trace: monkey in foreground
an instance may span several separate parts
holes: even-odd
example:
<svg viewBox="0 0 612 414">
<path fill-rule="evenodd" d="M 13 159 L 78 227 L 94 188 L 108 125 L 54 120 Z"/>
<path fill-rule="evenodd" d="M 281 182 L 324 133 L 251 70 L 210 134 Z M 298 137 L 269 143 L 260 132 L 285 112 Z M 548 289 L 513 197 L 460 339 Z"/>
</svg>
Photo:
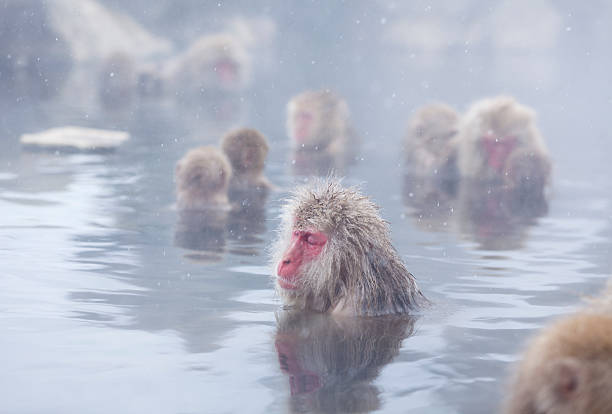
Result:
<svg viewBox="0 0 612 414">
<path fill-rule="evenodd" d="M 469 178 L 490 180 L 502 183 L 509 187 L 533 193 L 543 192 L 550 179 L 551 164 L 545 143 L 536 125 L 534 111 L 520 104 L 513 98 L 501 96 L 476 102 L 468 111 L 461 123 L 456 140 L 458 151 L 458 168 L 461 175 Z"/>
<path fill-rule="evenodd" d="M 410 122 L 408 133 L 404 141 L 405 160 L 408 168 L 413 174 L 425 176 L 435 174 L 457 174 L 454 170 L 455 162 L 455 154 L 453 140 L 458 131 L 460 115 L 450 106 L 440 103 L 434 103 L 422 107 L 415 113 Z"/>
<path fill-rule="evenodd" d="M 177 205 L 180 210 L 203 210 L 211 208 L 229 208 L 228 191 L 229 184 L 232 174 L 231 166 L 226 156 L 216 148 L 211 146 L 203 146 L 189 151 L 177 164 L 175 170 L 175 175 L 177 198 Z"/>
<path fill-rule="evenodd" d="M 514 378 L 504 409 L 505 414 L 608 414 L 612 412 L 612 347 L 612 309 L 608 298 L 578 313 L 563 319 L 544 329 L 532 342 L 527 350 Z"/>
<path fill-rule="evenodd" d="M 338 180 L 330 179 L 320 180 L 296 190 L 283 208 L 282 221 L 274 257 L 276 268 L 276 288 L 284 302 L 294 308 L 353 315 L 406 314 L 427 301 L 418 288 L 414 276 L 409 273 L 396 250 L 391 244 L 389 226 L 380 216 L 378 207 L 354 188 L 343 188 Z"/>
<path fill-rule="evenodd" d="M 255 189 L 266 190 L 270 188 L 271 184 L 264 175 L 264 171 L 265 161 L 269 150 L 269 146 L 267 140 L 261 133 L 254 129 L 246 128 L 241 128 L 230 132 L 223 137 L 221 143 L 221 148 L 231 163 L 233 174 L 230 183 L 230 191 L 234 189 L 236 190 Z"/>
<path fill-rule="evenodd" d="M 321 412 L 330 413 L 369 412 L 381 408 L 380 391 L 374 382 L 384 367 L 398 355 L 403 340 L 413 334 L 415 321 L 413 317 L 392 315 L 375 318 L 337 318 L 331 315 L 309 312 L 284 311 L 277 314 L 277 329 L 275 344 L 281 369 L 288 377 L 290 390 L 290 412 Z"/>
<path fill-rule="evenodd" d="M 349 123 L 349 110 L 346 101 L 328 90 L 308 91 L 293 97 L 287 105 L 287 130 L 295 152 L 299 152 L 298 156 L 309 155 L 313 157 L 332 157 L 335 163 L 345 162 L 352 157 L 356 150 L 355 135 Z"/>
</svg>

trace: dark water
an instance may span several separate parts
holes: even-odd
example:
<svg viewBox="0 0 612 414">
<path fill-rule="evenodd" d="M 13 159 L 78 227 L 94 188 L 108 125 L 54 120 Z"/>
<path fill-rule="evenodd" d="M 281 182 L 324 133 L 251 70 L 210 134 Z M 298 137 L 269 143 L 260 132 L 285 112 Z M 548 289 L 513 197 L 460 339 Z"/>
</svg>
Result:
<svg viewBox="0 0 612 414">
<path fill-rule="evenodd" d="M 294 412 L 494 413 L 502 397 L 510 363 L 517 360 L 523 341 L 551 319 L 574 310 L 585 295 L 596 294 L 612 271 L 612 204 L 610 122 L 612 110 L 610 35 L 599 15 L 612 16 L 610 7 L 558 8 L 561 34 L 552 50 L 507 53 L 459 46 L 449 49 L 440 61 L 424 67 L 411 63 L 410 52 L 378 47 L 381 19 L 393 20 L 410 11 L 361 5 L 349 10 L 343 5 L 327 6 L 317 3 L 298 20 L 289 6 L 254 10 L 279 19 L 275 53 L 279 64 L 257 78 L 254 85 L 229 104 L 190 108 L 173 107 L 152 114 L 143 109 L 120 116 L 99 113 L 77 102 L 63 100 L 4 102 L 0 122 L 0 361 L 1 412 L 139 412 L 164 413 Z M 382 208 L 382 214 L 391 224 L 394 243 L 434 306 L 414 318 L 336 321 L 317 315 L 292 315 L 282 311 L 272 289 L 267 250 L 274 236 L 280 204 L 288 189 L 303 178 L 294 177 L 284 130 L 284 106 L 289 97 L 303 89 L 331 86 L 348 99 L 355 125 L 364 142 L 360 159 L 346 173 L 347 184 L 359 184 Z M 419 199 L 424 189 L 405 182 L 399 147 L 409 116 L 416 107 L 432 100 L 443 100 L 463 110 L 472 100 L 500 93 L 512 94 L 538 111 L 539 124 L 554 159 L 554 181 L 546 214 L 532 220 L 473 213 L 485 195 L 472 195 L 450 205 Z M 244 124 L 260 129 L 273 144 L 266 175 L 280 188 L 253 217 L 231 216 L 226 226 L 201 229 L 204 236 L 181 234 L 173 201 L 173 165 L 188 148 L 204 143 L 216 143 L 225 129 Z M 133 139 L 113 154 L 72 154 L 22 151 L 17 143 L 19 134 L 68 123 L 86 126 L 128 128 Z M 158 22 L 150 15 L 125 8 L 150 25 Z M 488 12 L 473 6 L 464 21 Z M 320 26 L 341 14 L 339 27 Z"/>
</svg>

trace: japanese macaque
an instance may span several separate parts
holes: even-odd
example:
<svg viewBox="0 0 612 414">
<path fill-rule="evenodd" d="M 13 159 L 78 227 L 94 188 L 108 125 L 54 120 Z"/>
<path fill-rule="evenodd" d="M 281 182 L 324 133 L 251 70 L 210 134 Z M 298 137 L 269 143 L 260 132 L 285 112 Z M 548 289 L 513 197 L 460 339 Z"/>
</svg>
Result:
<svg viewBox="0 0 612 414">
<path fill-rule="evenodd" d="M 229 208 L 228 189 L 232 173 L 230 162 L 225 155 L 215 147 L 205 146 L 190 150 L 176 165 L 175 174 L 177 197 L 177 205 L 180 210 L 205 210 L 211 208 Z"/>
<path fill-rule="evenodd" d="M 204 36 L 195 41 L 187 50 L 169 63 L 167 69 L 167 79 L 170 93 L 178 98 L 200 98 L 205 97 L 212 92 L 235 92 L 245 87 L 249 79 L 249 57 L 245 49 L 233 36 L 226 34 L 217 34 Z"/>
<path fill-rule="evenodd" d="M 606 414 L 612 412 L 612 328 L 612 310 L 609 297 L 576 314 L 565 318 L 544 329 L 530 344 L 516 372 L 504 410 L 505 414 Z"/>
<path fill-rule="evenodd" d="M 335 179 L 316 180 L 310 185 L 297 189 L 283 208 L 282 221 L 274 257 L 276 265 L 276 288 L 283 301 L 293 308 L 353 315 L 406 314 L 427 301 L 418 288 L 414 277 L 407 270 L 399 255 L 391 243 L 388 224 L 380 217 L 378 207 L 354 188 L 345 188 Z"/>
<path fill-rule="evenodd" d="M 302 413 L 306 412 L 339 413 L 368 412 L 381 408 L 380 391 L 373 382 L 384 367 L 398 355 L 403 340 L 414 332 L 414 318 L 406 316 L 387 316 L 376 318 L 335 318 L 329 315 L 309 312 L 282 312 L 278 318 L 275 344 L 281 370 L 288 376 L 290 392 L 290 411 Z"/>
<path fill-rule="evenodd" d="M 344 100 L 328 90 L 320 91 L 307 91 L 292 98 L 287 105 L 287 129 L 294 151 L 294 160 L 298 163 L 306 165 L 310 162 L 314 164 L 320 163 L 320 158 L 329 162 L 330 169 L 341 167 L 351 159 L 357 151 L 355 135 L 349 124 L 349 111 L 348 106 Z"/>
<path fill-rule="evenodd" d="M 183 256 L 191 260 L 199 262 L 216 262 L 220 261 L 225 250 L 227 233 L 228 211 L 224 209 L 208 209 L 204 210 L 179 210 L 179 218 L 176 225 L 174 239 L 174 244 L 179 247 L 190 251 Z"/>
<path fill-rule="evenodd" d="M 512 98 L 504 96 L 482 100 L 472 105 L 462 121 L 457 139 L 458 151 L 458 167 L 462 176 L 473 178 L 497 181 L 520 191 L 524 190 L 533 193 L 542 193 L 550 178 L 550 161 L 547 149 L 535 122 L 535 113 L 529 108 L 518 103 Z"/>
<path fill-rule="evenodd" d="M 233 174 L 230 183 L 230 189 L 240 190 L 253 189 L 258 189 L 262 191 L 270 188 L 270 183 L 264 175 L 265 162 L 269 148 L 267 140 L 261 133 L 256 130 L 248 128 L 242 128 L 230 132 L 223 137 L 221 143 L 221 148 L 231 163 Z"/>
<path fill-rule="evenodd" d="M 407 170 L 416 175 L 430 175 L 434 174 L 447 175 L 455 175 L 455 152 L 453 144 L 453 139 L 458 132 L 459 116 L 455 110 L 446 104 L 434 103 L 420 108 L 411 119 L 407 136 L 404 141 L 404 147 Z"/>
</svg>

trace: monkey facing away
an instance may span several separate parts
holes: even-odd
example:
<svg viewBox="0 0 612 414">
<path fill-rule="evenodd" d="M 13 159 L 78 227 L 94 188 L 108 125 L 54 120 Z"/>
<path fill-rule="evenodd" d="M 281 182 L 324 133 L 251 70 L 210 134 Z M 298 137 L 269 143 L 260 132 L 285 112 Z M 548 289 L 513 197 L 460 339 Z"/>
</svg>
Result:
<svg viewBox="0 0 612 414">
<path fill-rule="evenodd" d="M 233 173 L 230 183 L 230 190 L 243 190 L 257 188 L 264 190 L 268 189 L 272 186 L 264 175 L 264 170 L 266 158 L 269 150 L 269 146 L 267 140 L 261 133 L 254 129 L 246 128 L 242 128 L 231 131 L 222 138 L 221 147 L 231 164 Z"/>
<path fill-rule="evenodd" d="M 407 168 L 412 174 L 423 176 L 438 174 L 456 174 L 455 168 L 455 153 L 452 139 L 457 135 L 460 116 L 451 106 L 440 103 L 434 103 L 422 107 L 415 113 L 410 122 L 408 132 L 404 140 L 404 149 Z"/>
<path fill-rule="evenodd" d="M 280 233 L 275 252 L 277 290 L 285 303 L 296 308 L 327 312 L 368 315 L 395 314 L 407 313 L 427 302 L 418 288 L 413 275 L 409 273 L 391 242 L 388 225 L 379 215 L 378 207 L 354 188 L 343 188 L 336 179 L 316 180 L 310 185 L 297 189 L 283 209 Z"/>
<path fill-rule="evenodd" d="M 229 208 L 228 189 L 232 173 L 230 162 L 225 155 L 215 147 L 205 146 L 190 150 L 177 164 L 175 170 L 175 175 L 177 198 L 177 205 L 180 210 L 201 210 L 211 208 Z"/>
</svg>

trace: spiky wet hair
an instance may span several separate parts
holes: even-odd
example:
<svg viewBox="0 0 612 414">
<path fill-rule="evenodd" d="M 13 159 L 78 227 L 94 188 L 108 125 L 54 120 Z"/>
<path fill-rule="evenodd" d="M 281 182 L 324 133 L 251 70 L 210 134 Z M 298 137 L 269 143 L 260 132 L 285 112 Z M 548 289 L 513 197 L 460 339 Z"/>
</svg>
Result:
<svg viewBox="0 0 612 414">
<path fill-rule="evenodd" d="M 303 266 L 297 291 L 288 291 L 278 288 L 279 293 L 285 302 L 295 306 L 324 312 L 338 307 L 349 308 L 354 314 L 375 315 L 394 313 L 399 314 L 406 313 L 426 301 L 417 286 L 414 278 L 407 270 L 391 242 L 389 226 L 379 215 L 379 209 L 368 197 L 364 196 L 355 187 L 343 188 L 338 178 L 316 179 L 312 184 L 298 188 L 284 206 L 279 237 L 275 250 L 275 264 L 279 262 L 287 248 L 294 230 L 323 231 L 329 238 L 318 258 Z"/>
</svg>

